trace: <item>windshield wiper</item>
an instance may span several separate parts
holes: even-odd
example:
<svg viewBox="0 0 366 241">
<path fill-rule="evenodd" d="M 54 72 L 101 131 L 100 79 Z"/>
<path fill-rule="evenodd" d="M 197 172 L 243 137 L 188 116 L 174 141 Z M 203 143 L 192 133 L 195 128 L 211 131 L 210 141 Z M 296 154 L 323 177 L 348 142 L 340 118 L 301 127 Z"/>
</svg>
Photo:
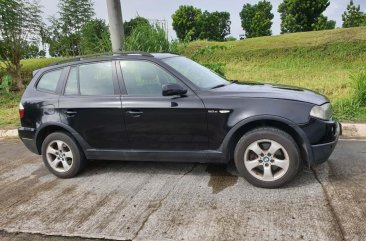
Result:
<svg viewBox="0 0 366 241">
<path fill-rule="evenodd" d="M 214 89 L 226 86 L 226 84 L 220 84 L 218 85 L 217 85 L 211 88 L 212 89 Z"/>
</svg>

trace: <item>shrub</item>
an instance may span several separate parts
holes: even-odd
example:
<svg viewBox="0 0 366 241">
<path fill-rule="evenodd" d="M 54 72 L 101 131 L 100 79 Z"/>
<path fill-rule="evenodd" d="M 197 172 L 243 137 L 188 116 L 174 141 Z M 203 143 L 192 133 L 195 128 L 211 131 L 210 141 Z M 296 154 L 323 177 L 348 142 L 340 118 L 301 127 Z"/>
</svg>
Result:
<svg viewBox="0 0 366 241">
<path fill-rule="evenodd" d="M 351 120 L 358 119 L 357 113 L 359 112 L 360 104 L 360 103 L 354 100 L 350 99 L 342 99 L 335 101 L 333 105 L 333 114 L 337 119 L 342 120 Z"/>
<path fill-rule="evenodd" d="M 169 52 L 178 54 L 182 55 L 185 49 L 186 48 L 188 47 L 188 43 L 190 42 L 186 41 L 184 41 L 174 40 L 170 42 L 169 51 Z"/>
<path fill-rule="evenodd" d="M 7 74 L 2 77 L 2 80 L 0 86 L 0 90 L 2 90 L 8 93 L 9 93 L 12 85 L 12 79 L 11 75 Z"/>
<path fill-rule="evenodd" d="M 364 120 L 366 117 L 366 72 L 362 72 L 351 76 L 353 86 L 353 92 L 352 96 L 348 98 L 335 101 L 333 106 L 334 112 L 334 116 L 341 120 Z"/>
<path fill-rule="evenodd" d="M 33 71 L 38 69 L 43 68 L 56 61 L 62 59 L 60 58 L 37 58 L 33 59 L 29 59 L 20 61 L 22 66 L 21 71 L 21 77 L 24 84 L 28 84 L 30 80 L 31 80 L 33 75 Z M 4 69 L 0 68 L 0 79 L 1 79 L 8 74 Z"/>
<path fill-rule="evenodd" d="M 211 54 L 217 51 L 218 50 L 225 50 L 229 48 L 227 46 L 219 45 L 213 45 L 211 46 L 206 46 L 198 49 L 194 51 L 194 53 L 192 55 L 192 59 L 197 60 L 198 57 L 202 55 Z"/>
<path fill-rule="evenodd" d="M 236 41 L 237 39 L 236 38 L 232 36 L 227 36 L 229 37 L 225 38 L 225 41 Z"/>
<path fill-rule="evenodd" d="M 354 99 L 357 103 L 358 102 L 363 105 L 366 105 L 366 72 L 362 72 L 358 74 L 351 76 L 352 82 L 353 80 L 354 94 Z"/>
<path fill-rule="evenodd" d="M 225 77 L 225 65 L 220 63 L 215 63 L 211 62 L 209 63 L 205 63 L 201 64 L 208 68 L 212 70 L 216 73 L 224 77 Z"/>
<path fill-rule="evenodd" d="M 169 42 L 166 37 L 165 31 L 157 25 L 149 25 L 143 24 L 138 26 L 132 31 L 131 35 L 126 38 L 125 43 L 125 50 L 132 51 L 158 52 L 164 52 L 169 51 Z"/>
</svg>

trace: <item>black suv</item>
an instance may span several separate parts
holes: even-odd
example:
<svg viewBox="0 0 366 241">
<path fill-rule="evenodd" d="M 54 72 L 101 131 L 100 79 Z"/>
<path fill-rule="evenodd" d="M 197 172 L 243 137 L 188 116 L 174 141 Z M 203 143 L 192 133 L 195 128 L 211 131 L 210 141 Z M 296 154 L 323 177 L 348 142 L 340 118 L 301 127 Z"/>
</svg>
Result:
<svg viewBox="0 0 366 241">
<path fill-rule="evenodd" d="M 244 84 L 226 80 L 208 69 L 187 58 L 172 54 L 152 54 L 137 52 L 110 56 L 100 56 L 92 58 L 76 58 L 35 71 L 33 78 L 22 97 L 19 109 L 21 121 L 19 136 L 28 149 L 37 154 L 42 154 L 44 163 L 51 172 L 61 178 L 73 177 L 86 165 L 86 159 L 156 161 L 198 162 L 226 163 L 233 159 L 240 174 L 256 186 L 271 188 L 282 186 L 294 178 L 303 165 L 311 166 L 327 160 L 335 147 L 341 130 L 340 124 L 332 119 L 331 105 L 326 97 L 310 91 L 293 87 L 252 83 Z"/>
</svg>

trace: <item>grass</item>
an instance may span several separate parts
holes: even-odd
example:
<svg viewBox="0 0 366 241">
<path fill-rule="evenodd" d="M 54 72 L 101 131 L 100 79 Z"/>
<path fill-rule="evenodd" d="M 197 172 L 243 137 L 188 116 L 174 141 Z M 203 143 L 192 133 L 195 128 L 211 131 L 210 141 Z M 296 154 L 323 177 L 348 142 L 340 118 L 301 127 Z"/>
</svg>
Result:
<svg viewBox="0 0 366 241">
<path fill-rule="evenodd" d="M 20 125 L 19 120 L 18 107 L 22 93 L 18 92 L 12 92 L 8 93 L 4 91 L 0 91 L 0 129 L 10 129 L 18 127 Z M 60 58 L 41 58 L 39 59 L 29 59 L 21 61 L 22 67 L 21 74 L 25 84 L 28 84 L 32 77 L 32 72 L 37 69 L 45 67 L 51 63 L 55 61 L 62 59 Z M 0 68 L 0 80 L 4 74 L 5 75 L 3 68 Z M 4 64 L 0 62 L 0 66 Z"/>
<path fill-rule="evenodd" d="M 215 70 L 225 74 L 228 79 L 235 79 L 241 81 L 253 81 L 269 83 L 278 83 L 303 87 L 322 93 L 329 97 L 333 104 L 335 116 L 341 120 L 356 121 L 366 121 L 366 27 L 357 28 L 341 29 L 313 32 L 288 34 L 284 35 L 249 39 L 239 41 L 219 42 L 197 41 L 186 44 L 179 44 L 176 48 L 183 54 Z M 0 128 L 13 128 L 18 126 L 18 105 L 21 95 L 20 93 L 9 94 L 0 92 Z M 22 75 L 26 84 L 31 78 L 33 70 L 46 66 L 57 59 L 31 59 L 22 61 L 23 68 Z M 4 73 L 0 73 L 0 78 Z"/>
<path fill-rule="evenodd" d="M 21 96 L 21 93 L 12 93 L 0 92 L 0 128 L 3 129 L 9 129 L 14 128 L 19 126 L 19 120 L 18 107 Z"/>
<path fill-rule="evenodd" d="M 289 34 L 277 36 L 255 38 L 232 42 L 218 42 L 196 41 L 184 46 L 181 50 L 183 54 L 196 60 L 201 63 L 215 63 L 224 66 L 224 71 L 227 78 L 242 81 L 252 81 L 268 83 L 277 83 L 298 86 L 310 89 L 326 95 L 333 103 L 336 117 L 345 120 L 366 121 L 365 104 L 353 100 L 355 92 L 352 76 L 364 72 L 366 68 L 366 27 L 358 28 L 341 29 L 313 32 Z M 366 79 L 360 83 L 366 85 Z M 353 110 L 352 115 L 348 108 Z"/>
<path fill-rule="evenodd" d="M 32 72 L 37 69 L 39 69 L 45 67 L 54 62 L 63 59 L 61 58 L 38 58 L 36 59 L 31 59 L 21 60 L 22 69 L 21 71 L 21 75 L 24 83 L 27 85 L 32 78 Z M 4 68 L 4 64 L 0 62 L 0 78 L 1 80 L 2 76 L 6 74 Z"/>
</svg>

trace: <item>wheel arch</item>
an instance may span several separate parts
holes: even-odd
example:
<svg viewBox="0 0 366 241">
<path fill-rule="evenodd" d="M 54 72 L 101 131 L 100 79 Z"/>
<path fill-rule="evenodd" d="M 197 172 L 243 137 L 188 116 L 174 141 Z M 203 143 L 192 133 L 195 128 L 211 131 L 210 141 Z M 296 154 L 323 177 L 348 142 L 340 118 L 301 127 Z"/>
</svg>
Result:
<svg viewBox="0 0 366 241">
<path fill-rule="evenodd" d="M 243 135 L 249 131 L 259 127 L 272 127 L 280 129 L 284 131 L 293 137 L 300 150 L 300 154 L 303 162 L 307 165 L 310 165 L 312 158 L 312 153 L 310 143 L 307 137 L 301 128 L 295 123 L 287 119 L 281 117 L 275 116 L 268 116 L 255 116 L 241 121 L 234 126 L 228 133 L 224 139 L 222 146 L 220 148 L 224 154 L 227 161 L 233 160 L 234 154 L 234 150 L 238 141 Z"/>
<path fill-rule="evenodd" d="M 88 145 L 80 135 L 73 129 L 69 126 L 65 125 L 61 123 L 48 123 L 39 127 L 36 133 L 36 145 L 38 153 L 38 154 L 42 154 L 41 153 L 42 144 L 45 138 L 50 134 L 56 132 L 64 132 L 68 134 L 75 140 L 77 144 L 81 149 L 84 153 L 84 150 L 88 148 Z"/>
</svg>

